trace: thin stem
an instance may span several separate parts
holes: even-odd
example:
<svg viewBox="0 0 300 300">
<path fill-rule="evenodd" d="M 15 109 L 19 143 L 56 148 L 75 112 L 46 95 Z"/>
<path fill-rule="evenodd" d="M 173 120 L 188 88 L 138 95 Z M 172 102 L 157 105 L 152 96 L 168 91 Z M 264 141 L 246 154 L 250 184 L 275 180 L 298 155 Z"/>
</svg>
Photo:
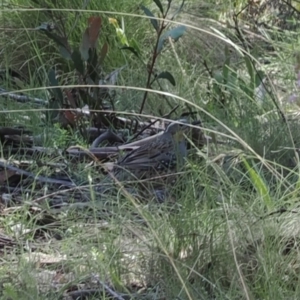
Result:
<svg viewBox="0 0 300 300">
<path fill-rule="evenodd" d="M 157 49 L 160 38 L 162 34 L 162 33 L 167 26 L 163 20 L 157 33 L 157 37 L 156 42 L 153 53 L 151 62 L 148 69 L 148 76 L 146 86 L 147 90 L 151 88 L 152 81 L 151 83 L 151 77 L 153 73 L 155 63 L 159 53 L 157 53 Z M 143 98 L 142 104 L 140 109 L 139 113 L 142 114 L 145 104 L 148 95 L 148 91 L 145 91 Z M 166 10 L 166 11 L 163 15 L 163 19 L 165 19 L 167 15 L 170 8 L 170 1 L 169 3 Z"/>
</svg>

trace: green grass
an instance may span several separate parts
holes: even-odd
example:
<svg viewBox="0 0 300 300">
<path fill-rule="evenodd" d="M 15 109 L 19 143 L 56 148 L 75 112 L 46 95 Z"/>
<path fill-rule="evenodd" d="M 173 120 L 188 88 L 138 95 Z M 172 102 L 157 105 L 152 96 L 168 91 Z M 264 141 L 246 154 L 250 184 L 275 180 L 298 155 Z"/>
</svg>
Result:
<svg viewBox="0 0 300 300">
<path fill-rule="evenodd" d="M 219 21 L 229 17 L 230 6 L 208 4 L 207 10 L 198 10 L 209 20 L 190 16 L 189 12 L 198 13 L 197 1 L 190 1 L 176 20 L 198 28 L 188 28 L 187 33 L 176 43 L 168 45 L 155 66 L 159 71 L 169 71 L 176 80 L 176 87 L 162 80 L 163 91 L 174 94 L 165 98 L 154 90 L 147 100 L 144 113 L 156 117 L 168 113 L 176 104 L 180 105 L 172 119 L 191 108 L 202 119 L 205 133 L 213 138 L 210 145 L 201 149 L 195 148 L 187 162 L 184 175 L 168 201 L 159 205 L 150 198 L 142 201 L 130 195 L 121 187 L 116 187 L 117 194 L 103 199 L 91 192 L 92 201 L 83 205 L 72 205 L 57 209 L 50 208 L 42 197 L 55 192 L 57 199 L 71 199 L 79 196 L 68 192 L 59 192 L 37 182 L 32 187 L 32 193 L 17 195 L 24 201 L 12 207 L 1 207 L 0 243 L 2 233 L 16 242 L 11 249 L 2 250 L 0 266 L 0 299 L 58 299 L 68 292 L 78 289 L 95 289 L 100 293 L 93 299 L 110 299 L 103 289 L 110 287 L 123 299 L 211 299 L 299 299 L 299 165 L 298 157 L 299 137 L 299 123 L 296 105 L 289 104 L 287 100 L 296 88 L 293 52 L 297 50 L 297 37 L 290 33 L 280 37 L 274 29 L 267 38 L 275 50 L 271 53 L 258 43 L 249 52 L 255 59 L 268 58 L 268 65 L 257 63 L 255 67 L 267 74 L 266 87 L 271 91 L 261 104 L 255 97 L 252 76 L 257 73 L 234 48 L 242 49 L 231 30 L 231 46 L 227 49 L 219 31 L 228 32 Z M 51 19 L 45 12 L 17 11 L 21 1 L 9 1 L 14 9 L 2 15 L 4 25 L 15 30 L 1 32 L 1 69 L 13 68 L 22 72 L 27 80 L 21 88 L 31 90 L 25 94 L 44 99 L 49 99 L 47 74 L 50 67 L 65 68 L 63 77 L 72 74 L 71 64 L 65 62 L 58 53 L 56 45 L 39 32 L 30 30 Z M 104 24 L 99 40 L 99 45 L 109 40 L 109 52 L 102 69 L 105 75 L 127 63 L 118 80 L 119 85 L 142 88 L 146 87 L 147 73 L 142 63 L 129 52 L 119 51 L 121 45 L 114 28 L 108 21 L 108 17 L 117 18 L 120 24 L 123 11 L 127 39 L 136 39 L 142 51 L 142 58 L 146 63 L 151 57 L 155 34 L 149 20 L 128 14 L 143 14 L 138 8 L 139 1 L 91 1 L 87 9 L 99 10 Z M 22 104 L 0 97 L 1 126 L 23 125 L 32 130 L 34 135 L 43 135 L 39 146 L 65 148 L 74 145 L 89 146 L 76 129 L 69 133 L 57 124 L 46 123 L 43 127 L 39 107 L 28 104 Z M 71 163 L 58 152 L 50 159 L 42 154 L 32 168 L 32 172 L 42 175 L 49 174 L 49 167 L 42 167 L 43 163 L 67 161 L 66 175 L 87 184 L 87 194 L 91 190 L 89 184 L 99 184 L 101 177 L 98 165 L 88 166 L 89 159 L 82 163 Z M 95 14 L 82 12 L 78 15 L 69 11 L 59 11 L 55 13 L 55 20 L 63 20 L 73 47 L 79 45 L 88 17 Z M 116 88 L 116 110 L 137 115 L 142 101 L 143 90 Z M 82 1 L 60 1 L 60 9 L 82 9 Z M 0 87 L 16 91 L 20 89 L 4 78 Z M 274 103 L 278 104 L 288 121 L 284 122 Z M 4 158 L 31 159 L 7 153 Z M 142 3 L 154 10 L 155 6 L 150 0 Z M 22 7 L 33 5 L 34 1 L 22 1 Z M 106 10 L 116 14 L 104 14 Z M 215 140 L 224 142 L 216 145 Z M 213 73 L 211 78 L 207 69 Z"/>
</svg>

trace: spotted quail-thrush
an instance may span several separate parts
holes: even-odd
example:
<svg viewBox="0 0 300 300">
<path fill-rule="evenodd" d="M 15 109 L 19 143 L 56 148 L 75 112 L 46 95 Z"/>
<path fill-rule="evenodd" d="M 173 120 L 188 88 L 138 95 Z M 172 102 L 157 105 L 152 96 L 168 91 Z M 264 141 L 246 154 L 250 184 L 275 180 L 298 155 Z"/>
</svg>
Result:
<svg viewBox="0 0 300 300">
<path fill-rule="evenodd" d="M 180 120 L 181 124 L 177 123 L 171 123 L 166 129 L 163 134 L 159 136 L 149 144 L 144 144 L 139 148 L 132 151 L 119 159 L 112 172 L 113 172 L 114 177 L 120 181 L 130 180 L 131 181 L 144 179 L 148 179 L 154 177 L 158 177 L 165 174 L 164 178 L 169 178 L 168 174 L 174 174 L 183 165 L 185 157 L 187 156 L 187 151 L 186 142 L 184 134 L 188 128 L 187 122 L 184 120 Z"/>
</svg>

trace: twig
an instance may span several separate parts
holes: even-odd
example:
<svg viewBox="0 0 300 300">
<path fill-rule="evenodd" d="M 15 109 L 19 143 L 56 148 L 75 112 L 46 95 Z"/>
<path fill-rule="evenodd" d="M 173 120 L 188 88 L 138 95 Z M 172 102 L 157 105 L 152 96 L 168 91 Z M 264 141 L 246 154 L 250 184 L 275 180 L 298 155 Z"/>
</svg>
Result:
<svg viewBox="0 0 300 300">
<path fill-rule="evenodd" d="M 76 186 L 73 182 L 57 179 L 47 177 L 36 175 L 27 171 L 21 169 L 3 162 L 0 162 L 0 167 L 14 171 L 20 174 L 34 179 L 41 182 L 57 184 L 64 185 L 62 186 L 74 187 Z"/>
<path fill-rule="evenodd" d="M 153 73 L 153 72 L 157 57 L 158 57 L 159 53 L 157 50 L 160 39 L 163 32 L 167 26 L 167 23 L 166 25 L 164 20 L 163 20 L 160 27 L 157 31 L 157 37 L 156 42 L 151 60 L 150 64 L 148 64 L 148 76 L 146 86 L 147 90 L 151 88 L 151 77 Z M 141 107 L 139 113 L 142 114 L 146 100 L 148 95 L 148 91 L 145 91 L 143 98 Z M 168 2 L 167 10 L 166 11 L 163 15 L 163 19 L 165 19 L 167 16 L 168 12 L 170 8 L 171 2 Z"/>
<path fill-rule="evenodd" d="M 97 278 L 98 283 L 103 286 L 103 287 L 106 292 L 107 293 L 114 297 L 113 299 L 116 300 L 126 300 L 123 297 L 119 295 L 103 282 L 98 279 Z"/>
<path fill-rule="evenodd" d="M 82 290 L 72 291 L 66 294 L 70 297 L 75 300 L 76 299 L 85 299 L 90 296 L 96 296 L 100 294 L 100 291 L 96 289 L 84 289 Z"/>
<path fill-rule="evenodd" d="M 41 99 L 27 96 L 25 95 L 20 95 L 13 93 L 9 92 L 2 88 L 0 88 L 0 96 L 7 97 L 17 101 L 18 102 L 22 103 L 31 102 L 36 103 L 34 104 L 44 105 L 48 104 L 48 101 L 46 100 Z"/>
</svg>

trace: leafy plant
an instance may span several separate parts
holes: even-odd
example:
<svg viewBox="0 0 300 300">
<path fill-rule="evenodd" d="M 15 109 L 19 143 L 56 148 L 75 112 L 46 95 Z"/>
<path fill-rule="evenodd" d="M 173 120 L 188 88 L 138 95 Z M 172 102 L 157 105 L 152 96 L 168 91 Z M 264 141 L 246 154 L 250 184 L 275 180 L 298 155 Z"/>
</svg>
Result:
<svg viewBox="0 0 300 300">
<path fill-rule="evenodd" d="M 239 68 L 233 67 L 230 63 L 230 57 L 228 53 L 228 49 L 229 48 L 225 47 L 225 51 L 226 59 L 223 65 L 221 70 L 213 73 L 213 94 L 219 102 L 226 106 L 224 99 L 224 93 L 229 92 L 230 96 L 235 100 L 240 99 L 241 90 L 245 96 L 249 99 L 255 99 L 256 90 L 262 82 L 265 77 L 265 75 L 263 71 L 255 69 L 254 63 L 248 56 L 244 56 L 244 60 L 248 74 L 248 77 L 243 76 L 239 75 Z"/>
<path fill-rule="evenodd" d="M 111 93 L 108 88 L 102 86 L 108 84 L 112 85 L 116 84 L 117 78 L 119 73 L 124 67 L 120 68 L 105 76 L 103 73 L 103 64 L 109 49 L 106 41 L 98 52 L 98 40 L 102 24 L 102 18 L 98 16 L 93 16 L 88 19 L 87 26 L 82 36 L 80 46 L 73 49 L 65 35 L 59 35 L 54 24 L 43 24 L 37 28 L 49 37 L 58 47 L 62 56 L 65 61 L 64 69 L 68 66 L 66 73 L 73 72 L 76 78 L 76 85 L 80 86 L 69 89 L 64 88 L 60 85 L 66 84 L 58 81 L 56 72 L 53 68 L 49 72 L 48 77 L 51 88 L 52 100 L 49 105 L 52 110 L 49 120 L 54 120 L 58 118 L 57 111 L 52 111 L 61 108 L 70 108 L 74 111 L 63 111 L 63 118 L 67 126 L 74 127 L 80 125 L 90 115 L 89 121 L 96 127 L 105 119 L 104 114 L 100 112 L 96 112 L 96 110 L 104 110 L 107 106 L 107 100 L 113 107 L 113 101 Z M 67 73 L 63 78 L 68 78 Z M 86 108 L 84 113 L 81 108 Z"/>
<path fill-rule="evenodd" d="M 166 8 L 164 8 L 160 0 L 153 0 L 160 12 L 156 18 L 150 9 L 143 5 L 139 6 L 142 10 L 149 18 L 150 22 L 156 33 L 155 44 L 150 55 L 146 55 L 149 57 L 147 64 L 142 60 L 146 68 L 148 74 L 147 79 L 145 86 L 146 89 L 151 89 L 154 83 L 155 82 L 159 84 L 159 79 L 167 79 L 174 87 L 176 83 L 174 76 L 167 70 L 159 72 L 156 71 L 156 66 L 158 58 L 162 53 L 167 41 L 170 39 L 176 42 L 181 37 L 182 37 L 186 30 L 186 26 L 181 25 L 170 29 L 170 24 L 167 20 L 172 20 L 179 14 L 183 7 L 185 0 L 183 0 L 180 6 L 173 15 L 169 19 L 168 14 L 169 14 L 172 2 L 171 0 L 168 1 Z M 140 60 L 141 58 L 139 52 L 137 48 L 133 42 L 132 43 L 122 47 L 123 50 L 128 50 L 135 54 Z M 145 91 L 139 113 L 142 114 L 148 95 L 148 91 Z M 163 19 L 159 22 L 158 18 Z"/>
<path fill-rule="evenodd" d="M 44 23 L 36 29 L 41 31 L 56 44 L 64 61 L 63 72 L 75 75 L 76 80 L 71 83 L 80 86 L 69 89 L 61 87 L 66 84 L 70 86 L 69 82 L 60 82 L 57 76 L 57 72 L 53 69 L 49 71 L 48 77 L 51 88 L 50 92 L 52 96 L 52 100 L 49 104 L 50 111 L 48 115 L 48 120 L 54 120 L 63 119 L 64 126 L 79 127 L 84 135 L 84 122 L 88 120 L 93 126 L 98 127 L 104 123 L 108 126 L 110 122 L 107 118 L 105 113 L 95 112 L 109 108 L 113 110 L 114 106 L 113 96 L 109 88 L 105 88 L 105 84 L 115 85 L 119 73 L 124 67 L 118 68 L 106 76 L 103 73 L 103 63 L 109 50 L 108 43 L 105 42 L 98 52 L 98 40 L 102 24 L 102 18 L 98 16 L 93 16 L 88 19 L 87 26 L 83 34 L 80 45 L 72 48 L 66 33 L 61 34 L 56 24 Z M 117 20 L 113 18 L 109 18 L 109 22 L 115 27 L 117 36 L 122 44 L 121 49 L 130 51 L 143 62 L 148 74 L 145 89 L 152 89 L 155 81 L 161 87 L 159 81 L 166 78 L 174 87 L 176 83 L 174 76 L 167 70 L 156 72 L 157 57 L 163 53 L 166 43 L 170 39 L 176 41 L 185 33 L 186 27 L 182 26 L 171 28 L 168 19 L 173 20 L 183 7 L 184 0 L 179 8 L 171 17 L 168 16 L 171 6 L 172 1 L 168 1 L 167 7 L 165 9 L 159 0 L 154 0 L 155 3 L 159 9 L 160 13 L 158 16 L 164 20 L 158 21 L 147 7 L 141 5 L 141 8 L 150 19 L 151 23 L 156 32 L 156 40 L 147 64 L 143 61 L 140 48 L 137 42 L 133 39 L 127 39 L 124 28 L 124 22 L 121 28 L 118 24 Z M 142 113 L 149 93 L 145 91 L 139 113 Z M 72 112 L 64 110 L 62 113 L 57 113 L 57 109 L 63 109 L 65 108 L 72 109 Z M 84 113 L 80 110 L 84 107 L 88 107 L 88 113 Z M 65 75 L 60 78 L 67 78 L 71 76 Z"/>
</svg>

